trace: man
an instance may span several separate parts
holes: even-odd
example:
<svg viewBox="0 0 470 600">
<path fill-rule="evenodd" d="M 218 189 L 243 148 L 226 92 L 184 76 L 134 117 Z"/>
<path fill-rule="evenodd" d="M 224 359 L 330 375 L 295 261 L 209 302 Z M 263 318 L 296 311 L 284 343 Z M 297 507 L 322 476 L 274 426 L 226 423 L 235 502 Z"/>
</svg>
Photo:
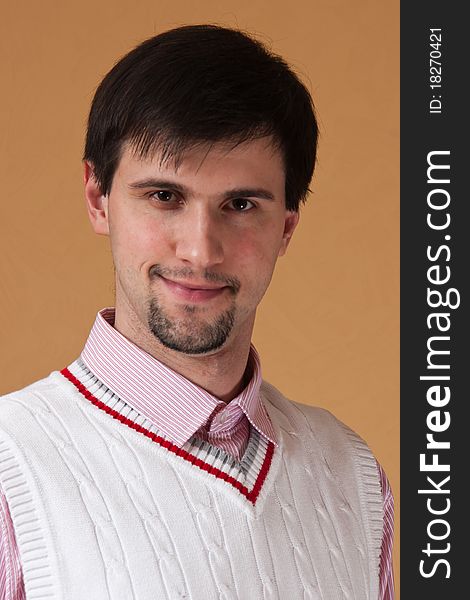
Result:
<svg viewBox="0 0 470 600">
<path fill-rule="evenodd" d="M 96 233 L 109 235 L 115 267 L 116 308 L 100 311 L 81 356 L 70 366 L 0 401 L 0 521 L 1 525 L 0 568 L 3 598 L 116 599 L 315 598 L 393 598 L 391 573 L 391 497 L 386 478 L 364 442 L 325 410 L 295 404 L 261 379 L 259 357 L 250 342 L 257 307 L 268 286 L 278 257 L 284 254 L 298 222 L 300 202 L 305 199 L 314 167 L 317 128 L 309 93 L 284 62 L 242 32 L 212 26 L 190 26 L 169 31 L 143 43 L 117 63 L 98 88 L 91 108 L 85 151 L 85 190 L 90 220 Z"/>
</svg>

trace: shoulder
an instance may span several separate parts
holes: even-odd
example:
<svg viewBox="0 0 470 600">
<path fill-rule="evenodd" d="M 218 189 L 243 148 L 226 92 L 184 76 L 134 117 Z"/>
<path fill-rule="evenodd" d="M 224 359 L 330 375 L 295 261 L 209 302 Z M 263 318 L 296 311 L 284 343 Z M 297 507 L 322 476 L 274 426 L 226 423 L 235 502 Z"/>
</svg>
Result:
<svg viewBox="0 0 470 600">
<path fill-rule="evenodd" d="M 325 418 L 336 418 L 327 410 L 318 406 L 302 404 L 288 398 L 278 389 L 267 381 L 263 380 L 261 387 L 261 394 L 266 403 L 278 411 L 284 414 L 289 415 L 298 413 L 303 415 L 307 418 L 313 418 L 317 416 L 322 416 Z"/>
<path fill-rule="evenodd" d="M 36 407 L 44 407 L 44 400 L 51 397 L 58 392 L 68 383 L 56 370 L 47 377 L 37 381 L 21 389 L 9 393 L 0 397 L 0 422 L 4 423 L 8 415 L 13 415 L 25 410 L 29 411 Z"/>
<path fill-rule="evenodd" d="M 335 433 L 338 435 L 361 439 L 359 436 L 327 409 L 318 406 L 302 404 L 288 398 L 275 387 L 264 380 L 261 387 L 261 393 L 271 417 L 275 419 L 281 419 L 288 420 L 298 433 L 305 429 L 317 436 L 321 436 L 326 433 Z"/>
<path fill-rule="evenodd" d="M 339 474 L 348 478 L 352 470 L 361 478 L 372 479 L 374 487 L 380 489 L 379 473 L 377 469 L 377 463 L 374 455 L 364 439 L 329 411 L 320 407 L 302 404 L 286 398 L 280 391 L 267 382 L 263 382 L 261 392 L 265 405 L 280 439 L 285 439 L 293 436 L 300 441 L 303 452 L 315 459 L 320 455 Z"/>
</svg>

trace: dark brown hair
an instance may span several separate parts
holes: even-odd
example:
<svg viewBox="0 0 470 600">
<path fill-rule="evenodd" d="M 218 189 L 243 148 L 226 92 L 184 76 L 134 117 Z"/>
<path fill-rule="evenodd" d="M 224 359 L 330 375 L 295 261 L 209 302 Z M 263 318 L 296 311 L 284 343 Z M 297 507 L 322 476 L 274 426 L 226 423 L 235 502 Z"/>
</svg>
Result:
<svg viewBox="0 0 470 600">
<path fill-rule="evenodd" d="M 283 59 L 269 51 L 264 45 L 241 31 L 212 25 L 196 25 L 173 29 L 145 41 L 122 58 L 105 77 L 97 89 L 90 111 L 84 156 L 93 166 L 95 176 L 103 194 L 109 193 L 124 143 L 129 142 L 139 155 L 144 156 L 159 149 L 164 160 L 173 157 L 176 161 L 185 149 L 198 143 L 226 141 L 237 143 L 270 135 L 281 150 L 284 159 L 286 180 L 286 207 L 290 210 L 298 210 L 300 202 L 305 200 L 314 168 L 318 133 L 312 100 L 307 89 Z"/>
</svg>

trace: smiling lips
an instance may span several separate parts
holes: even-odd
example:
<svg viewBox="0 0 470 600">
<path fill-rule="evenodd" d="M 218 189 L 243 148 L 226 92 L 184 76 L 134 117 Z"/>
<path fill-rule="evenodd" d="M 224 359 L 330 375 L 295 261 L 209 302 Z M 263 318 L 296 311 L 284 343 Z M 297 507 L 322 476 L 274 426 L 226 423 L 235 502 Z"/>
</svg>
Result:
<svg viewBox="0 0 470 600">
<path fill-rule="evenodd" d="M 183 282 L 176 282 L 161 276 L 160 277 L 170 291 L 182 300 L 189 302 L 203 302 L 214 298 L 222 294 L 229 287 L 225 285 L 220 285 L 216 286 L 205 283 Z"/>
</svg>

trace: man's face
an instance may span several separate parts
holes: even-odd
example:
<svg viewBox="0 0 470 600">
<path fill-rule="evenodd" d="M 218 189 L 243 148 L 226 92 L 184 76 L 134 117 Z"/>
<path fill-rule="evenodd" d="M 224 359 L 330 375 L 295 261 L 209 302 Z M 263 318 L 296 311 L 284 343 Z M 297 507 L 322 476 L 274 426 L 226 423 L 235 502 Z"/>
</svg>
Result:
<svg viewBox="0 0 470 600">
<path fill-rule="evenodd" d="M 89 168 L 86 172 L 86 188 L 90 217 L 96 233 L 109 234 L 116 272 L 116 327 L 136 341 L 151 334 L 163 346 L 187 354 L 207 354 L 227 346 L 242 335 L 251 336 L 256 309 L 269 284 L 277 258 L 284 253 L 298 220 L 298 214 L 285 210 L 285 178 L 282 156 L 268 137 L 233 146 L 222 143 L 194 147 L 186 151 L 177 167 L 172 160 L 161 163 L 159 153 L 141 160 L 126 145 L 114 177 L 111 191 L 107 197 L 101 196 Z"/>
</svg>

